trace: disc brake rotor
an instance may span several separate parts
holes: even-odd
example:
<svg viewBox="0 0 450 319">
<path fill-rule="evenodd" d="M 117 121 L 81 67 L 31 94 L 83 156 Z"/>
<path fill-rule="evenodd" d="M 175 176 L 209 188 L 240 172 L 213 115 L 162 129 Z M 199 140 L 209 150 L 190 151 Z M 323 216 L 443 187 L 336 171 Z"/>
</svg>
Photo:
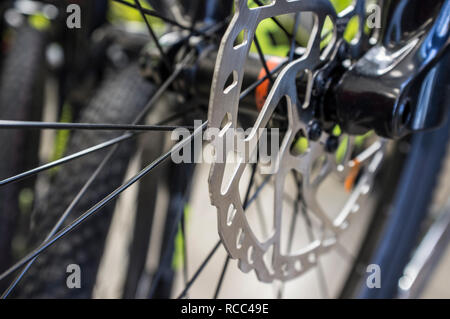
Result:
<svg viewBox="0 0 450 319">
<path fill-rule="evenodd" d="M 276 280 L 284 281 L 295 278 L 317 264 L 318 255 L 325 253 L 336 243 L 338 235 L 348 226 L 351 216 L 359 210 L 363 196 L 368 193 L 376 170 L 383 156 L 383 142 L 376 141 L 360 159 L 367 162 L 367 167 L 359 177 L 345 205 L 336 218 L 330 218 L 323 210 L 317 200 L 317 191 L 322 182 L 332 171 L 342 175 L 350 169 L 351 164 L 360 163 L 351 160 L 354 137 L 346 138 L 345 153 L 339 161 L 334 153 L 326 152 L 324 147 L 330 134 L 323 132 L 317 141 L 308 140 L 307 150 L 298 155 L 292 153 L 290 147 L 294 144 L 300 133 L 308 139 L 307 128 L 313 116 L 310 104 L 313 76 L 317 70 L 333 59 L 343 37 L 346 23 L 354 16 L 358 16 L 362 22 L 365 14 L 364 1 L 357 1 L 355 5 L 337 15 L 331 3 L 327 0 L 310 0 L 294 1 L 276 0 L 267 5 L 255 8 L 249 8 L 246 0 L 236 0 L 236 12 L 222 40 L 212 84 L 209 111 L 209 127 L 221 129 L 221 135 L 231 132 L 238 126 L 239 98 L 243 81 L 245 64 L 257 26 L 262 20 L 280 15 L 304 12 L 311 12 L 314 16 L 314 25 L 305 54 L 287 64 L 277 77 L 250 133 L 245 139 L 245 145 L 253 152 L 261 137 L 260 130 L 267 127 L 271 118 L 283 98 L 287 101 L 288 130 L 283 137 L 276 161 L 275 171 L 271 172 L 274 182 L 274 231 L 268 239 L 262 242 L 256 237 L 245 215 L 238 186 L 249 159 L 240 158 L 226 190 L 221 186 L 224 181 L 226 163 L 219 161 L 214 162 L 210 171 L 209 186 L 211 201 L 218 211 L 218 231 L 224 246 L 231 257 L 239 260 L 239 266 L 242 271 L 247 272 L 254 269 L 259 280 L 265 282 Z M 284 188 L 286 176 L 293 170 L 302 176 L 301 192 L 308 210 L 321 222 L 321 236 L 304 248 L 291 254 L 281 254 L 281 218 Z M 325 48 L 321 48 L 321 35 L 327 16 L 335 26 L 333 38 Z M 299 98 L 296 80 L 298 74 L 309 74 L 309 82 L 304 93 L 304 98 Z M 320 157 L 325 159 L 317 176 L 312 176 L 313 167 Z M 363 37 L 359 36 L 359 41 L 351 43 L 352 49 L 357 49 Z M 241 33 L 245 36 L 242 42 L 236 46 L 236 40 Z M 235 144 L 232 149 L 226 148 L 223 153 L 237 152 Z M 267 263 L 264 256 L 271 251 L 271 263 Z M 361 21 L 360 35 L 364 25 Z"/>
</svg>

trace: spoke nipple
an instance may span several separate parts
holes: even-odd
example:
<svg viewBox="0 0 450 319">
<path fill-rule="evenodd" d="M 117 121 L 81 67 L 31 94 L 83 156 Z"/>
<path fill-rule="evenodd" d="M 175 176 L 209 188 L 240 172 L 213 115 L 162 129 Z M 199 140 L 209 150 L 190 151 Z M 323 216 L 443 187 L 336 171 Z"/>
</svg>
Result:
<svg viewBox="0 0 450 319">
<path fill-rule="evenodd" d="M 322 134 L 322 129 L 321 124 L 317 121 L 312 121 L 314 122 L 310 123 L 308 130 L 308 136 L 311 141 L 318 141 L 320 138 Z"/>
<path fill-rule="evenodd" d="M 331 136 L 327 139 L 326 143 L 325 148 L 327 152 L 332 153 L 336 152 L 337 148 L 338 150 L 339 142 L 339 138 L 335 136 Z"/>
</svg>

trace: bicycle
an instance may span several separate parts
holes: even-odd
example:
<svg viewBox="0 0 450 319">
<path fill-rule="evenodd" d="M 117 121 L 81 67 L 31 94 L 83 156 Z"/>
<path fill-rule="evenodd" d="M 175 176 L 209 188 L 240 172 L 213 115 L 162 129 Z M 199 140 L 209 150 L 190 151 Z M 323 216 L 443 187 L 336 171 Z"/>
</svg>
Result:
<svg viewBox="0 0 450 319">
<path fill-rule="evenodd" d="M 135 9 L 141 14 L 151 41 L 138 57 L 142 77 L 134 64 L 104 84 L 82 114 L 80 123 L 64 123 L 1 121 L 0 128 L 70 129 L 75 131 L 68 147 L 68 155 L 61 159 L 0 181 L 4 185 L 76 159 L 73 166 L 62 166 L 47 196 L 48 202 L 37 205 L 35 216 L 40 245 L 0 275 L 0 281 L 17 272 L 4 296 L 8 296 L 17 286 L 18 296 L 49 297 L 91 297 L 105 244 L 113 210 L 108 204 L 129 187 L 142 179 L 124 292 L 125 297 L 173 297 L 176 256 L 181 259 L 184 284 L 175 296 L 186 297 L 201 273 L 222 245 L 227 253 L 211 296 L 220 296 L 231 259 L 237 259 L 242 272 L 254 271 L 259 281 L 276 285 L 276 297 L 282 297 L 285 292 L 284 282 L 298 278 L 316 268 L 322 296 L 358 297 L 365 268 L 374 255 L 389 283 L 378 290 L 364 290 L 363 297 L 394 297 L 397 282 L 413 248 L 428 207 L 448 142 L 447 98 L 448 86 L 448 32 L 450 1 L 436 1 L 433 6 L 419 1 L 383 1 L 380 5 L 384 25 L 382 29 L 369 29 L 366 24 L 366 1 L 305 1 L 209 1 L 186 4 L 173 1 L 167 6 L 149 0 L 152 9 L 139 0 L 130 1 L 116 0 L 119 4 Z M 192 182 L 195 171 L 194 162 L 178 165 L 171 163 L 157 174 L 168 187 L 166 217 L 156 234 L 152 226 L 156 211 L 159 182 L 142 178 L 182 149 L 186 150 L 206 128 L 217 129 L 220 137 L 229 134 L 236 138 L 235 128 L 249 129 L 243 140 L 253 156 L 254 145 L 263 138 L 258 129 L 279 129 L 280 135 L 272 135 L 269 140 L 280 142 L 274 169 L 264 175 L 261 157 L 252 163 L 248 154 L 239 154 L 235 146 L 224 145 L 223 155 L 237 155 L 237 161 L 219 161 L 219 149 L 216 144 L 208 185 L 212 203 L 217 209 L 219 238 L 192 277 L 188 276 L 186 241 L 189 197 L 199 188 Z M 148 138 L 145 158 L 152 157 L 149 164 L 121 186 L 108 191 L 108 186 L 120 183 L 135 147 L 129 140 L 148 131 L 169 131 L 182 128 L 193 132 L 157 158 L 155 152 L 164 149 L 165 140 Z M 261 32 L 257 30 L 262 21 L 269 21 L 284 34 L 284 57 L 273 59 L 265 55 Z M 347 264 L 341 277 L 346 278 L 344 286 L 328 287 L 321 260 L 331 251 L 340 252 Z M 317 198 L 322 186 L 332 187 L 336 182 L 349 192 L 336 212 L 327 212 Z M 65 286 L 65 264 L 74 262 L 84 271 L 82 289 L 70 290 Z M 161 234 L 156 271 L 150 275 L 145 269 L 149 239 Z M 363 239 L 354 243 L 355 257 L 340 240 L 358 216 Z M 184 109 L 176 105 L 157 107 L 157 100 L 169 89 Z M 267 201 L 272 196 L 271 221 L 264 220 L 262 210 L 256 207 L 260 196 Z M 159 38 L 147 16 L 170 25 Z M 369 193 L 377 206 L 374 210 L 365 204 Z M 202 125 L 194 128 L 189 126 L 194 118 L 203 118 Z M 423 190 L 413 187 L 417 175 L 423 180 Z M 392 201 L 396 205 L 390 216 L 386 213 Z M 441 125 L 441 129 L 428 133 L 419 133 Z M 395 267 L 385 266 L 395 257 Z M 400 246 L 399 233 L 407 238 Z M 71 231 L 86 222 L 79 232 Z M 77 205 L 80 215 L 72 217 Z M 405 216 L 412 220 L 404 227 Z M 147 114 L 152 124 L 144 124 Z M 421 167 L 425 160 L 433 164 Z M 364 216 L 362 210 L 373 211 Z M 290 214 L 283 206 L 289 204 Z M 403 150 L 409 145 L 409 154 Z"/>
</svg>

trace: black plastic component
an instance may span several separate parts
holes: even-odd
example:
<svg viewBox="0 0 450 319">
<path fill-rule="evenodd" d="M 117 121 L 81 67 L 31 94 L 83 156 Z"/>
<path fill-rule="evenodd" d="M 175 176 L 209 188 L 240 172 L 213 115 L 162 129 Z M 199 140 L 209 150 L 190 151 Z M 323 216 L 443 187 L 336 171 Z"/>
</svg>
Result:
<svg viewBox="0 0 450 319">
<path fill-rule="evenodd" d="M 347 72 L 343 76 L 333 90 L 328 93 L 327 102 L 335 108 L 336 119 L 345 131 L 352 134 L 362 134 L 373 129 L 380 135 L 390 138 L 398 138 L 411 132 L 435 128 L 439 126 L 445 116 L 445 105 L 436 103 L 440 98 L 435 96 L 433 88 L 449 77 L 446 72 L 440 72 L 438 64 L 441 59 L 448 51 L 450 40 L 450 0 L 436 1 L 432 3 L 414 0 L 389 1 L 387 27 L 381 42 L 370 50 Z M 415 16 L 418 12 L 426 12 L 420 19 Z"/>
</svg>

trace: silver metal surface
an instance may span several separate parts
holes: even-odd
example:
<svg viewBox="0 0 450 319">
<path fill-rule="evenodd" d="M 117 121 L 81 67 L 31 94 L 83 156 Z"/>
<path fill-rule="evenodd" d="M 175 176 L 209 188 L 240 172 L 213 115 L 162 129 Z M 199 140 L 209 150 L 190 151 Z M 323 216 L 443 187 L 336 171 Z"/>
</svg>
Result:
<svg viewBox="0 0 450 319">
<path fill-rule="evenodd" d="M 244 213 L 243 205 L 238 187 L 249 158 L 240 158 L 232 176 L 228 187 L 223 191 L 223 185 L 226 163 L 216 161 L 210 170 L 209 187 L 212 204 L 217 207 L 219 235 L 230 256 L 239 260 L 239 268 L 245 272 L 255 270 L 258 279 L 264 282 L 271 282 L 275 280 L 285 281 L 299 276 L 317 264 L 317 256 L 326 252 L 337 242 L 337 236 L 346 229 L 353 214 L 358 211 L 364 197 L 370 189 L 375 172 L 383 157 L 383 142 L 377 141 L 379 147 L 372 147 L 373 152 L 364 156 L 366 166 L 363 173 L 345 205 L 336 218 L 332 219 L 323 211 L 316 198 L 318 188 L 327 176 L 333 171 L 343 178 L 350 168 L 354 137 L 347 138 L 346 150 L 342 163 L 337 163 L 336 154 L 327 153 L 324 148 L 329 135 L 323 132 L 320 140 L 316 142 L 309 140 L 307 151 L 300 155 L 293 154 L 290 149 L 300 131 L 306 135 L 308 125 L 313 118 L 310 108 L 310 101 L 313 79 L 315 72 L 336 56 L 337 49 L 342 42 L 346 25 L 352 16 L 359 15 L 362 22 L 365 9 L 364 1 L 357 1 L 338 16 L 329 0 L 299 0 L 295 1 L 275 0 L 268 5 L 250 9 L 247 5 L 247 0 L 235 0 L 236 12 L 222 40 L 219 52 L 212 84 L 209 109 L 209 127 L 221 129 L 222 136 L 234 130 L 238 124 L 237 118 L 245 64 L 257 26 L 264 19 L 290 13 L 309 12 L 314 15 L 314 25 L 306 52 L 303 56 L 289 63 L 276 78 L 264 105 L 250 133 L 244 140 L 250 155 L 256 152 L 257 141 L 261 138 L 260 129 L 267 128 L 272 115 L 282 99 L 286 97 L 288 113 L 288 130 L 283 139 L 277 158 L 273 176 L 275 185 L 273 214 L 274 222 L 274 231 L 267 240 L 261 243 L 255 235 Z M 282 255 L 280 247 L 281 237 L 281 216 L 283 209 L 283 198 L 286 175 L 293 170 L 297 171 L 302 177 L 302 195 L 308 209 L 321 223 L 321 236 L 304 248 L 291 254 Z M 325 48 L 321 48 L 322 31 L 327 16 L 335 26 L 332 39 Z M 300 101 L 297 90 L 296 78 L 301 72 L 310 75 L 304 101 Z M 312 176 L 313 167 L 321 157 L 325 159 L 317 176 Z M 235 47 L 235 39 L 243 32 L 245 38 L 242 43 Z M 357 49 L 363 36 L 359 36 L 359 40 L 350 45 Z M 234 145 L 234 149 L 225 149 L 225 154 L 238 151 Z M 267 262 L 266 254 L 271 254 L 271 261 Z"/>
</svg>

